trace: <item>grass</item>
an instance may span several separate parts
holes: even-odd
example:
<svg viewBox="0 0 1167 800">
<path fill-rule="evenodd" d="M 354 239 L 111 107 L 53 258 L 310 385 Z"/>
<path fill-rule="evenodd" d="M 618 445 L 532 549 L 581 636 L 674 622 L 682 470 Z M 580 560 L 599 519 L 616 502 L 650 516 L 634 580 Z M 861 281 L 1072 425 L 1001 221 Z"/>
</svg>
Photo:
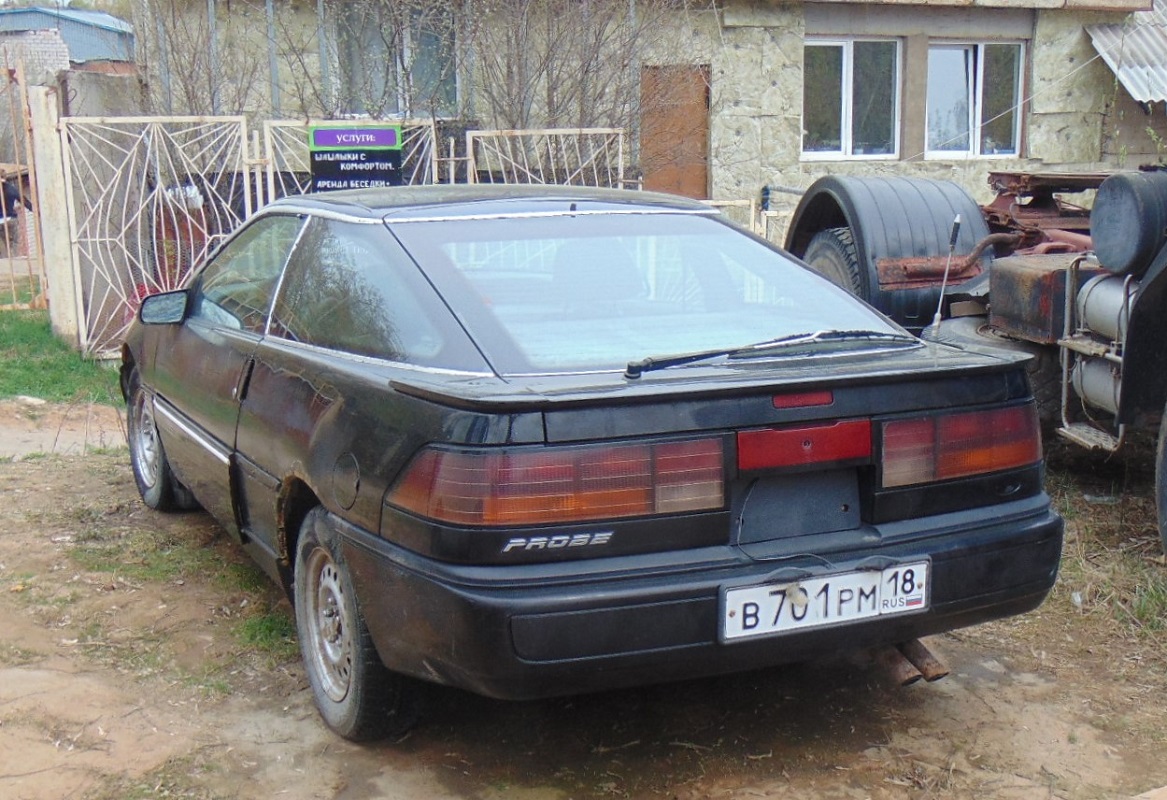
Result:
<svg viewBox="0 0 1167 800">
<path fill-rule="evenodd" d="M 35 275 L 14 275 L 10 281 L 0 281 L 0 307 L 9 305 L 22 306 L 30 306 L 38 296 L 42 294 L 41 279 Z"/>
<path fill-rule="evenodd" d="M 218 553 L 214 550 L 155 529 L 103 527 L 90 523 L 83 535 L 79 536 L 71 554 L 74 561 L 87 570 L 114 574 L 136 582 L 170 583 L 216 572 L 221 566 Z M 83 521 L 79 514 L 78 521 Z"/>
<path fill-rule="evenodd" d="M 244 645 L 250 649 L 265 654 L 276 663 L 296 660 L 299 655 L 295 624 L 289 609 L 282 607 L 277 607 L 265 612 L 255 613 L 243 619 L 236 627 L 235 633 Z"/>
<path fill-rule="evenodd" d="M 212 759 L 201 757 L 202 753 L 171 758 L 149 773 L 140 776 L 116 775 L 109 776 L 99 785 L 85 794 L 85 800 L 151 800 L 162 797 L 171 798 L 185 798 L 189 800 L 219 800 L 225 796 L 209 788 L 199 785 L 204 776 L 217 770 Z"/>
<path fill-rule="evenodd" d="M 85 358 L 67 344 L 53 335 L 47 311 L 0 311 L 0 399 L 23 395 L 61 403 L 91 402 L 116 405 L 121 403 L 117 372 L 113 368 Z"/>
<path fill-rule="evenodd" d="M 1054 449 L 1046 486 L 1068 525 L 1058 584 L 1043 614 L 1049 619 L 1056 614 L 1065 621 L 1065 628 L 1086 643 L 1140 653 L 1155 662 L 1167 656 L 1167 579 L 1154 506 L 1154 442 L 1134 440 L 1122 454 L 1111 459 L 1082 456 L 1078 451 Z"/>
</svg>

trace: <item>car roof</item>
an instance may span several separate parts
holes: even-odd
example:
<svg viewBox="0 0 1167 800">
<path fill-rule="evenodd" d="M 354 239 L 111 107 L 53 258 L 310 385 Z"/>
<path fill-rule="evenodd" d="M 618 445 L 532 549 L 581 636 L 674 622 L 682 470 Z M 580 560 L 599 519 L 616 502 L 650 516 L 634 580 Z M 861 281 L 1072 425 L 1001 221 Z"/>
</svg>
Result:
<svg viewBox="0 0 1167 800">
<path fill-rule="evenodd" d="M 673 195 L 635 190 L 553 185 L 471 184 L 390 187 L 335 191 L 285 197 L 267 206 L 264 211 L 292 210 L 339 213 L 348 216 L 380 219 L 405 210 L 432 209 L 451 209 L 456 206 L 473 206 L 478 209 L 488 206 L 493 213 L 519 213 L 539 207 L 548 202 L 582 202 L 623 207 L 634 207 L 693 212 L 715 213 L 709 206 L 701 202 Z"/>
</svg>

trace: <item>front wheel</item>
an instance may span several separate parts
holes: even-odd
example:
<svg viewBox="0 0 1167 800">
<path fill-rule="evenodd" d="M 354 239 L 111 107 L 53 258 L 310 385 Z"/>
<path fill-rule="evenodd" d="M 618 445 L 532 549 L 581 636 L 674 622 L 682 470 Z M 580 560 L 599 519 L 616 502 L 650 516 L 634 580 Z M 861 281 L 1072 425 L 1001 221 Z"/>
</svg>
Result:
<svg viewBox="0 0 1167 800">
<path fill-rule="evenodd" d="M 172 472 L 155 422 L 153 399 L 141 385 L 139 374 L 136 369 L 130 374 L 127 407 L 127 427 L 132 470 L 139 493 L 144 503 L 152 509 L 163 511 L 185 510 L 198 506 L 188 489 L 179 482 Z"/>
<path fill-rule="evenodd" d="M 355 596 L 352 580 L 341 550 L 339 538 L 328 523 L 326 513 L 319 507 L 310 512 L 301 527 L 296 549 L 294 584 L 294 600 L 297 631 L 303 660 L 316 705 L 325 722 L 335 732 L 346 739 L 361 741 L 403 734 L 415 725 L 418 717 L 418 687 L 411 681 L 386 669 L 377 654 Z"/>
</svg>

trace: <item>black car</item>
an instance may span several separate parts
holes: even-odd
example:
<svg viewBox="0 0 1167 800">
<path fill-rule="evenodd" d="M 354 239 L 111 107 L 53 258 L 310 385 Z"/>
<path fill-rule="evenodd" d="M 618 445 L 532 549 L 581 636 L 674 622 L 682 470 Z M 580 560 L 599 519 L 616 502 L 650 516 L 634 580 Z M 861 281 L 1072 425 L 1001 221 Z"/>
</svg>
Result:
<svg viewBox="0 0 1167 800">
<path fill-rule="evenodd" d="M 122 374 L 135 478 L 147 506 L 164 510 L 202 505 L 291 593 L 307 673 L 323 718 L 341 736 L 366 739 L 411 725 L 419 678 L 501 698 L 536 698 L 751 669 L 838 651 L 893 643 L 1034 609 L 1051 589 L 1059 561 L 1063 526 L 1043 490 L 1040 432 L 1023 362 L 920 341 L 779 249 L 732 227 L 705 205 L 655 194 L 556 187 L 423 187 L 336 193 L 279 200 L 242 226 L 179 291 L 147 297 L 124 346 Z"/>
</svg>

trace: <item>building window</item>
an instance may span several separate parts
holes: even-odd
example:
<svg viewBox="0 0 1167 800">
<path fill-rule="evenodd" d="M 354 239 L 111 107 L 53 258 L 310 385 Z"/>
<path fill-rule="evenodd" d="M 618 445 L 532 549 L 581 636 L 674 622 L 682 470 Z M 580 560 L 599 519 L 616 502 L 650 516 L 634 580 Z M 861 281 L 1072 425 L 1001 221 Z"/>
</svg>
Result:
<svg viewBox="0 0 1167 800">
<path fill-rule="evenodd" d="M 934 44 L 928 49 L 926 148 L 930 157 L 950 157 L 955 154 L 970 155 L 1018 155 L 1020 143 L 1020 117 L 1022 60 L 1023 56 L 1021 43 L 992 43 L 988 44 Z"/>
<path fill-rule="evenodd" d="M 803 151 L 804 158 L 873 157 L 895 156 L 898 151 L 898 100 L 900 61 L 899 42 L 894 40 L 859 40 L 831 41 L 807 41 L 804 48 Z"/>
<path fill-rule="evenodd" d="M 453 14 L 448 3 L 406 4 L 383 2 L 342 3 L 333 4 L 340 77 L 340 98 L 343 111 L 356 114 L 418 116 L 453 115 L 456 110 L 456 80 Z"/>
</svg>

